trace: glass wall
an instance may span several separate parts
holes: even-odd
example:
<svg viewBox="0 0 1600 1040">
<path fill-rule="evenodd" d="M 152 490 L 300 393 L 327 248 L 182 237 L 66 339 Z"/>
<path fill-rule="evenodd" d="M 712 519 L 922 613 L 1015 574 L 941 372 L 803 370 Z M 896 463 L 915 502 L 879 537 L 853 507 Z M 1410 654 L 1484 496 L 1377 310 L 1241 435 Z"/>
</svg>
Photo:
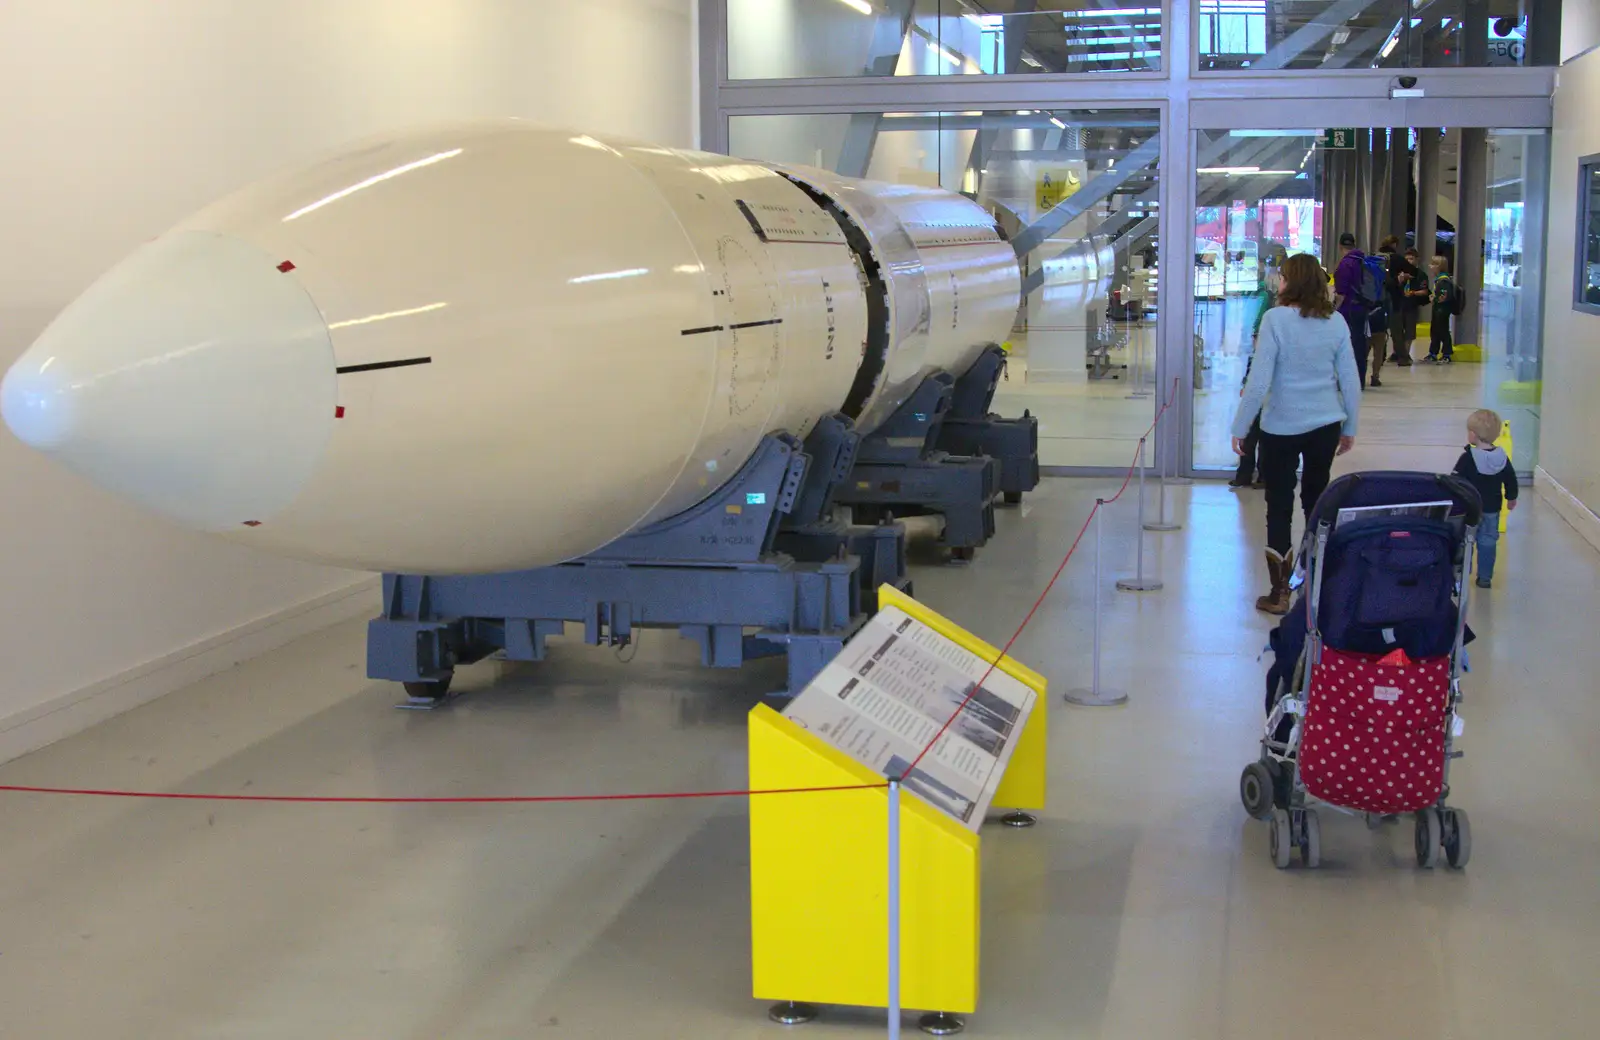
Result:
<svg viewBox="0 0 1600 1040">
<path fill-rule="evenodd" d="M 1004 415 L 1030 410 L 1040 419 L 1042 465 L 1084 467 L 1125 465 L 1153 413 L 1159 289 L 1155 258 L 1158 241 L 1159 114 L 1155 109 L 1044 110 L 736 116 L 729 120 L 730 152 L 752 158 L 807 164 L 886 181 L 934 185 L 965 194 L 990 210 L 1022 252 L 1025 300 L 1013 331 L 1008 371 L 994 405 Z"/>
<path fill-rule="evenodd" d="M 1319 2 L 1280 3 L 1275 0 L 1199 0 L 1195 16 L 1201 70 L 1484 67 L 1558 64 L 1560 25 L 1560 0 L 1323 0 Z"/>
<path fill-rule="evenodd" d="M 1237 129 L 1199 132 L 1194 245 L 1194 464 L 1198 470 L 1234 469 L 1230 429 L 1259 317 L 1269 305 L 1269 275 L 1289 254 L 1308 253 L 1321 258 L 1324 251 L 1321 131 Z"/>
<path fill-rule="evenodd" d="M 1162 13 L 1160 4 L 1093 4 L 1069 0 L 728 0 L 728 70 L 732 80 L 816 78 L 1152 71 L 1161 68 Z"/>
<path fill-rule="evenodd" d="M 1408 242 L 1419 215 L 1435 222 L 1435 238 L 1420 245 L 1423 263 L 1436 251 L 1465 295 L 1460 315 L 1445 314 L 1424 301 L 1414 314 L 1418 334 L 1404 366 L 1391 319 L 1379 380 L 1364 391 L 1357 450 L 1339 464 L 1346 469 L 1383 468 L 1449 470 L 1460 451 L 1468 413 L 1490 407 L 1510 424 L 1516 467 L 1527 473 L 1538 460 L 1543 273 L 1522 259 L 1542 255 L 1550 141 L 1544 130 L 1360 129 L 1347 138 L 1330 131 L 1215 130 L 1196 133 L 1201 164 L 1196 173 L 1194 468 L 1221 472 L 1239 465 L 1231 447 L 1231 425 L 1259 317 L 1272 302 L 1268 286 L 1274 259 L 1305 252 L 1317 256 L 1330 272 L 1342 256 L 1337 236 L 1351 231 L 1362 251 L 1372 254 L 1387 234 Z M 1428 361 L 1434 330 L 1443 322 L 1452 330 L 1453 348 L 1449 365 Z M 1424 139 L 1433 157 L 1418 163 Z"/>
</svg>

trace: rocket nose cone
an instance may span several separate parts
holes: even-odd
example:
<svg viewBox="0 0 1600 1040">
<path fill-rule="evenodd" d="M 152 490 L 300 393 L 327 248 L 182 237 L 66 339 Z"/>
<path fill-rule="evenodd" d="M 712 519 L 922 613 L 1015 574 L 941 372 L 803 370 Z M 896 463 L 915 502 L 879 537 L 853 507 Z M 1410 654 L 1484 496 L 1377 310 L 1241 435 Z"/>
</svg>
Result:
<svg viewBox="0 0 1600 1040">
<path fill-rule="evenodd" d="M 189 231 L 168 235 L 147 246 L 104 276 L 63 312 L 6 375 L 0 397 L 5 422 L 21 440 L 96 483 L 195 528 L 221 530 L 266 519 L 288 505 L 313 474 L 331 436 L 337 392 L 334 357 L 328 331 L 317 306 L 280 260 L 241 240 L 206 232 Z"/>
<path fill-rule="evenodd" d="M 18 438 L 33 448 L 47 451 L 61 444 L 66 438 L 71 427 L 70 400 L 64 393 L 64 369 L 55 363 L 57 359 L 48 357 L 39 362 L 31 354 L 11 368 L 0 383 L 0 417 Z"/>
</svg>

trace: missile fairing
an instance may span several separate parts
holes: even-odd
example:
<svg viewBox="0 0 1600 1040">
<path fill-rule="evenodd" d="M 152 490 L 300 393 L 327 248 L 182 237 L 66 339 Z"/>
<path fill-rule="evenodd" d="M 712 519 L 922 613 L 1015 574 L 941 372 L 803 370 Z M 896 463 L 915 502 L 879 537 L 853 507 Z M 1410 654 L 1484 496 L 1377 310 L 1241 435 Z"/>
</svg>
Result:
<svg viewBox="0 0 1600 1040">
<path fill-rule="evenodd" d="M 292 557 L 359 569 L 432 574 L 476 574 L 538 567 L 576 558 L 705 500 L 735 474 L 772 430 L 803 436 L 820 417 L 842 411 L 870 433 L 935 369 L 961 375 L 985 345 L 1007 338 L 1020 301 L 1018 261 L 989 213 L 957 194 L 503 121 L 438 128 L 385 139 L 255 184 L 197 213 L 130 256 L 69 305 L 5 376 L 0 403 L 17 437 L 94 482 L 183 524 Z"/>
</svg>

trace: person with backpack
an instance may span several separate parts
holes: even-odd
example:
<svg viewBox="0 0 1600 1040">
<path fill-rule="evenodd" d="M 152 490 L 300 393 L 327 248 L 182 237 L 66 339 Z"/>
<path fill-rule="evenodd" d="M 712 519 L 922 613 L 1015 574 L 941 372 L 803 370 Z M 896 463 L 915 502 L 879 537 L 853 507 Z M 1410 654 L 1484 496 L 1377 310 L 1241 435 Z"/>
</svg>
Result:
<svg viewBox="0 0 1600 1040">
<path fill-rule="evenodd" d="M 1431 338 L 1429 351 L 1425 361 L 1446 364 L 1453 363 L 1453 343 L 1450 320 L 1463 311 L 1464 296 L 1450 277 L 1447 257 L 1437 253 L 1430 262 L 1429 266 L 1433 276 L 1431 299 Z"/>
<path fill-rule="evenodd" d="M 1353 232 L 1343 232 L 1339 241 L 1341 256 L 1334 273 L 1334 290 L 1338 311 L 1349 327 L 1351 342 L 1362 387 L 1366 385 L 1370 345 L 1368 333 L 1370 313 L 1381 306 L 1384 277 L 1380 258 L 1370 258 L 1357 247 Z"/>
</svg>

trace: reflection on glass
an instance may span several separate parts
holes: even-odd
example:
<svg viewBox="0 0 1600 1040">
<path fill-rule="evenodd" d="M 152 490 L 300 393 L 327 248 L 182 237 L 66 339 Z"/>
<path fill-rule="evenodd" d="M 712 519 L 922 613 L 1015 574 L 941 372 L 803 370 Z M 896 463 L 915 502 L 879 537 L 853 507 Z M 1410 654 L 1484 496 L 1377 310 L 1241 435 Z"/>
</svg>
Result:
<svg viewBox="0 0 1600 1040">
<path fill-rule="evenodd" d="M 1159 2 L 1088 4 L 1075 0 L 728 0 L 728 65 L 731 80 L 764 79 L 1149 71 L 1160 69 L 1162 8 Z"/>
<path fill-rule="evenodd" d="M 1199 0 L 1196 15 L 1200 68 L 1221 70 L 1307 68 L 1449 67 L 1456 66 L 1484 67 L 1558 63 L 1559 4 L 1544 5 L 1549 12 L 1541 21 L 1525 4 L 1476 0 L 1432 0 L 1424 5 L 1411 0 L 1328 0 L 1320 3 L 1269 4 L 1266 0 Z"/>
<path fill-rule="evenodd" d="M 1212 130 L 1197 134 L 1201 165 L 1196 174 L 1194 466 L 1215 471 L 1235 470 L 1241 462 L 1232 452 L 1230 427 L 1260 317 L 1273 303 L 1273 260 L 1304 252 L 1318 256 L 1330 269 L 1338 257 L 1337 238 L 1348 230 L 1369 254 L 1391 233 L 1403 243 L 1415 235 L 1400 214 L 1416 219 L 1413 151 L 1417 131 L 1357 128 L 1335 148 L 1332 131 Z M 1484 191 L 1482 269 L 1468 263 L 1480 250 L 1457 247 L 1452 235 L 1439 233 L 1439 251 L 1450 258 L 1456 282 L 1480 301 L 1474 328 L 1471 313 L 1455 317 L 1457 363 L 1447 366 L 1422 363 L 1429 337 L 1429 307 L 1422 307 L 1412 366 L 1383 365 L 1381 385 L 1364 394 L 1357 449 L 1338 463 L 1341 468 L 1449 469 L 1460 450 L 1465 416 L 1478 407 L 1491 407 L 1511 424 L 1516 468 L 1527 473 L 1537 461 L 1541 367 L 1542 287 L 1539 265 L 1524 266 L 1524 257 L 1543 253 L 1543 228 L 1524 215 L 1541 211 L 1549 170 L 1549 134 L 1540 130 L 1497 130 L 1476 138 L 1452 130 L 1445 136 L 1435 212 L 1455 210 L 1463 189 Z M 1600 224 L 1591 224 L 1590 259 L 1600 266 Z M 1486 178 L 1481 186 L 1455 184 L 1462 170 Z M 1452 160 L 1461 147 L 1485 147 L 1485 156 Z M 1600 176 L 1586 175 L 1592 198 L 1600 205 Z M 1391 317 L 1386 323 L 1390 353 L 1397 324 Z M 1407 205 L 1398 205 L 1389 192 L 1405 190 Z"/>
<path fill-rule="evenodd" d="M 1600 306 L 1600 163 L 1586 165 L 1584 176 L 1585 191 L 1581 209 L 1581 218 L 1585 247 L 1584 264 L 1580 273 L 1581 281 L 1579 302 L 1593 306 Z"/>
<path fill-rule="evenodd" d="M 1260 317 L 1273 303 L 1274 273 L 1284 258 L 1299 253 L 1323 256 L 1322 166 L 1318 158 L 1322 131 L 1242 130 L 1200 132 L 1200 165 L 1196 172 L 1194 342 L 1194 465 L 1200 469 L 1233 469 L 1237 460 L 1232 452 L 1230 427 Z"/>
<path fill-rule="evenodd" d="M 730 152 L 750 158 L 806 164 L 885 181 L 941 186 L 973 198 L 992 212 L 1022 254 L 1025 300 L 1013 331 L 1008 369 L 994 407 L 1004 415 L 1030 410 L 1041 420 L 1041 462 L 1048 466 L 1125 466 L 1152 415 L 1155 384 L 1158 222 L 1159 112 L 1149 109 L 1089 111 L 1064 109 L 991 112 L 819 114 L 733 117 L 729 120 Z"/>
</svg>

